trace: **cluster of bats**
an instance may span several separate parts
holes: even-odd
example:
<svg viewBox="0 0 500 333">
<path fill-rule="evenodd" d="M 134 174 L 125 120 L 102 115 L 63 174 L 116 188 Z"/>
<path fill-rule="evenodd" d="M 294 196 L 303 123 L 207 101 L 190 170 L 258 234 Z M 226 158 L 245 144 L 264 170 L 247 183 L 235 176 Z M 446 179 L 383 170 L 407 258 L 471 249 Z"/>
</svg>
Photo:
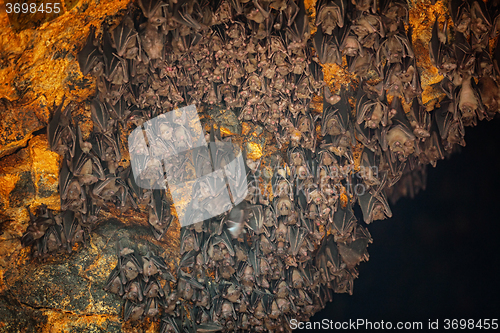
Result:
<svg viewBox="0 0 500 333">
<path fill-rule="evenodd" d="M 497 81 L 499 46 L 490 57 L 490 39 L 498 35 L 497 2 L 486 5 L 481 1 L 450 0 L 450 12 L 454 23 L 453 36 L 436 19 L 429 48 L 431 59 L 444 78 L 437 86 L 446 96 L 432 112 L 422 104 L 420 79 L 408 19 L 408 2 L 401 0 L 318 0 L 315 19 L 311 21 L 301 0 L 264 0 L 180 1 L 138 0 L 138 8 L 132 6 L 118 24 L 105 24 L 98 39 L 93 28 L 78 58 L 82 72 L 96 77 L 98 91 L 90 106 L 95 128 L 86 142 L 71 117 L 71 105 L 56 107 L 47 131 L 51 148 L 64 156 L 60 172 L 61 214 L 41 207 L 22 238 L 23 246 L 32 245 L 34 257 L 64 249 L 70 250 L 76 241 L 83 241 L 98 220 L 99 210 L 111 203 L 124 211 L 130 208 L 148 212 L 154 236 L 160 240 L 172 222 L 171 199 L 166 190 L 147 190 L 138 186 L 130 167 L 121 167 L 121 134 L 176 108 L 187 105 L 224 108 L 238 115 L 240 121 L 252 122 L 272 132 L 281 151 L 258 161 L 247 159 L 245 174 L 237 179 L 247 181 L 248 194 L 243 201 L 225 213 L 181 229 L 181 258 L 174 278 L 169 276 L 163 259 L 151 254 L 141 255 L 130 247 L 119 246 L 118 266 L 112 271 L 105 288 L 125 299 L 124 320 L 161 316 L 161 332 L 262 331 L 289 331 L 289 319 L 306 320 L 332 300 L 332 293 L 352 292 L 359 262 L 368 259 L 367 246 L 372 240 L 368 231 L 358 221 L 352 208 L 359 203 L 365 224 L 392 216 L 388 202 L 425 188 L 425 166 L 445 157 L 457 144 L 464 145 L 464 126 L 476 124 L 476 119 L 491 119 L 500 107 Z M 322 64 L 343 64 L 344 58 L 348 70 L 360 80 L 332 93 L 323 80 Z M 186 121 L 163 133 L 159 140 L 181 143 L 195 134 Z M 184 160 L 168 167 L 180 182 L 203 172 L 204 164 L 197 163 L 194 172 Z M 205 162 L 228 164 L 228 157 L 214 150 L 204 157 Z M 308 108 L 313 96 L 323 95 L 322 112 Z M 226 141 L 213 128 L 206 140 L 216 145 Z M 147 147 L 135 145 L 132 152 L 146 156 Z M 310 26 L 318 27 L 312 37 Z"/>
</svg>

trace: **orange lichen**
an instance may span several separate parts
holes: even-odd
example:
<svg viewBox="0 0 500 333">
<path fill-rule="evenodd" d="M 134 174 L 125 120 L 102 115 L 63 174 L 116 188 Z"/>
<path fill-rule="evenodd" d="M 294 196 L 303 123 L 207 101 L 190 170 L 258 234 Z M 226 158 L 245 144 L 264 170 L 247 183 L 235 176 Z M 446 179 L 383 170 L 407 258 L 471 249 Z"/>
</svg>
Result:
<svg viewBox="0 0 500 333">
<path fill-rule="evenodd" d="M 258 144 L 253 142 L 247 142 L 246 146 L 247 158 L 254 159 L 252 160 L 257 160 L 262 157 L 262 149 L 261 145 Z"/>
<path fill-rule="evenodd" d="M 5 175 L 0 175 L 0 198 L 1 198 L 3 202 L 7 203 L 6 208 L 10 207 L 8 205 L 9 200 L 8 199 L 9 195 L 14 188 L 20 177 L 20 175 L 18 174 L 7 174 Z"/>
<path fill-rule="evenodd" d="M 96 314 L 80 314 L 82 315 L 67 311 L 63 311 L 47 310 L 45 309 L 41 311 L 45 317 L 46 315 L 47 323 L 42 328 L 41 333 L 66 332 L 70 332 L 76 327 L 88 327 L 91 325 L 101 327 L 101 329 L 105 329 L 108 321 L 119 321 L 118 316 L 114 315 Z"/>
<path fill-rule="evenodd" d="M 314 113 L 321 114 L 323 113 L 323 96 L 321 95 L 314 95 L 312 99 L 309 106 L 310 110 Z"/>
<path fill-rule="evenodd" d="M 75 75 L 79 74 L 76 52 L 83 46 L 91 25 L 99 27 L 106 16 L 114 14 L 127 6 L 128 1 L 124 0 L 95 2 L 89 1 L 81 1 L 78 7 L 60 16 L 54 20 L 43 24 L 37 30 L 27 29 L 16 33 L 10 28 L 4 28 L 0 34 L 0 49 L 5 59 L 9 59 L 10 65 L 0 68 L 0 95 L 12 101 L 23 97 L 15 86 L 13 80 L 28 80 L 32 91 L 25 93 L 31 101 L 43 95 L 50 100 L 60 100 L 64 94 L 74 100 L 85 100 L 88 96 L 88 92 L 83 92 L 79 89 L 72 89 L 67 83 L 69 74 Z M 10 27 L 8 15 L 3 11 L 0 15 L 0 24 L 4 27 Z M 69 52 L 74 57 L 66 57 L 62 55 Z"/>
<path fill-rule="evenodd" d="M 232 136 L 236 135 L 235 133 L 231 132 L 228 128 L 221 126 L 220 128 L 221 136 L 224 137 L 228 136 Z"/>
<path fill-rule="evenodd" d="M 339 93 L 341 88 L 351 85 L 353 81 L 356 81 L 355 75 L 349 72 L 347 68 L 347 64 L 345 62 L 345 56 L 344 61 L 342 66 L 335 64 L 323 64 L 324 81 L 328 84 L 330 88 L 333 93 Z"/>
<path fill-rule="evenodd" d="M 36 29 L 28 27 L 22 31 L 16 24 L 19 22 L 10 23 L 9 18 L 5 10 L 0 11 L 0 24 L 3 28 L 0 32 L 0 55 L 2 62 L 0 69 L 0 100 L 5 104 L 4 119 L 0 127 L 0 157 L 5 155 L 22 146 L 30 139 L 32 132 L 43 127 L 49 121 L 49 111 L 47 107 L 53 102 L 60 103 L 64 95 L 74 102 L 82 102 L 95 92 L 94 80 L 89 76 L 84 78 L 80 72 L 76 53 L 83 47 L 91 25 L 96 26 L 98 30 L 105 17 L 109 15 L 114 15 L 128 5 L 129 1 L 125 0 L 96 2 L 84 0 L 78 2 L 78 6 L 49 21 L 42 24 Z M 20 118 L 17 122 L 7 120 L 13 117 L 15 121 L 18 115 L 27 115 Z"/>
<path fill-rule="evenodd" d="M 417 1 L 411 3 L 409 15 L 411 25 L 413 30 L 412 37 L 413 48 L 417 65 L 420 70 L 421 78 L 421 83 L 423 91 L 422 96 L 422 101 L 425 105 L 430 101 L 438 98 L 444 94 L 444 93 L 432 88 L 432 85 L 440 82 L 443 78 L 438 72 L 437 68 L 433 66 L 430 57 L 428 45 L 432 36 L 432 27 L 437 16 L 440 24 L 442 27 L 447 16 L 447 10 L 442 1 L 438 1 L 433 6 L 429 0 Z M 448 26 L 452 26 L 452 21 L 448 17 Z"/>
<path fill-rule="evenodd" d="M 315 7 L 316 7 L 317 0 L 304 0 L 304 5 L 307 13 L 311 18 L 313 22 L 316 16 L 316 11 Z"/>
<path fill-rule="evenodd" d="M 340 201 L 341 207 L 344 208 L 346 207 L 348 202 L 348 198 L 345 192 L 345 189 L 342 187 L 343 192 L 341 193 L 339 197 Z"/>
<path fill-rule="evenodd" d="M 250 125 L 246 122 L 242 122 L 241 127 L 242 125 L 242 135 L 245 136 L 250 132 Z"/>
<path fill-rule="evenodd" d="M 357 142 L 356 146 L 355 146 L 352 148 L 354 164 L 354 171 L 357 172 L 360 170 L 361 155 L 364 148 L 364 146 L 361 142 Z"/>
</svg>

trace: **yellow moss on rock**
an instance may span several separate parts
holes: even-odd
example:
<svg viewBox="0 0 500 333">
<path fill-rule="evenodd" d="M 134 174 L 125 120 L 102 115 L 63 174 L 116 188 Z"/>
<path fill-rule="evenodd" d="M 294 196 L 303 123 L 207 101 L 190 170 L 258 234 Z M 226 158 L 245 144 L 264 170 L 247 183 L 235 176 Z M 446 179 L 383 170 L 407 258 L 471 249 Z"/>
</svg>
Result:
<svg viewBox="0 0 500 333">
<path fill-rule="evenodd" d="M 328 84 L 331 89 L 332 93 L 339 93 L 342 86 L 346 87 L 356 80 L 355 75 L 349 72 L 347 68 L 347 63 L 346 65 L 345 60 L 342 66 L 335 64 L 323 64 L 324 81 Z"/>
<path fill-rule="evenodd" d="M 4 28 L 0 29 L 0 58 L 2 62 L 0 69 L 0 108 L 4 118 L 0 126 L 0 157 L 5 155 L 26 144 L 32 132 L 44 126 L 50 117 L 48 107 L 53 102 L 60 103 L 64 95 L 74 102 L 82 102 L 95 92 L 94 80 L 89 76 L 84 78 L 79 69 L 77 54 L 84 44 L 91 25 L 96 26 L 98 30 L 105 17 L 116 14 L 128 5 L 128 0 L 109 1 L 111 0 L 99 1 L 82 0 L 71 10 L 48 22 L 41 24 L 37 29 L 29 28 L 19 31 L 18 26 L 15 31 L 5 10 L 0 11 L 0 25 Z"/>
<path fill-rule="evenodd" d="M 262 157 L 262 149 L 261 145 L 258 144 L 253 142 L 247 142 L 246 146 L 247 150 L 247 157 L 254 160 L 257 160 Z"/>
</svg>

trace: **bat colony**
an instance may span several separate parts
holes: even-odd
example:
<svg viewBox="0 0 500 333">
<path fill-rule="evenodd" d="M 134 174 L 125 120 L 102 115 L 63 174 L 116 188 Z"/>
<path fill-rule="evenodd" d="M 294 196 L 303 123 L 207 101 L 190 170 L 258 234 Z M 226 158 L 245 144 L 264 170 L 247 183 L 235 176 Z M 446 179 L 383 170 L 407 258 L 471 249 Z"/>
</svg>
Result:
<svg viewBox="0 0 500 333">
<path fill-rule="evenodd" d="M 444 78 L 437 86 L 446 95 L 431 112 L 422 104 L 420 76 L 413 48 L 407 1 L 399 0 L 318 0 L 315 19 L 311 23 L 303 3 L 295 0 L 176 0 L 144 0 L 132 7 L 116 26 L 103 25 L 98 37 L 93 26 L 78 59 L 82 73 L 96 77 L 98 92 L 90 104 L 94 129 L 86 142 L 71 115 L 72 103 L 56 106 L 47 131 L 51 149 L 63 156 L 60 172 L 61 213 L 40 207 L 22 238 L 22 245 L 32 247 L 32 256 L 41 258 L 64 249 L 70 252 L 75 242 L 84 242 L 99 219 L 99 211 L 112 203 L 123 211 L 133 209 L 149 212 L 149 222 L 155 239 L 161 239 L 173 221 L 169 196 L 164 190 L 145 190 L 137 186 L 130 167 L 124 168 L 117 163 L 122 159 L 120 135 L 166 112 L 187 105 L 219 106 L 237 114 L 239 120 L 253 123 L 274 134 L 281 151 L 269 157 L 266 170 L 258 160 L 246 159 L 247 174 L 233 176 L 250 187 L 245 200 L 224 214 L 181 229 L 181 259 L 173 275 L 164 259 L 152 253 L 140 254 L 133 245 L 118 243 L 118 263 L 111 273 L 104 289 L 124 298 L 124 320 L 139 320 L 145 317 L 161 317 L 161 332 L 289 331 L 289 319 L 305 321 L 332 300 L 332 293 L 352 293 L 358 263 L 368 259 L 367 246 L 372 240 L 368 231 L 357 219 L 352 208 L 359 203 L 365 223 L 392 216 L 388 202 L 425 188 L 425 165 L 434 164 L 452 152 L 456 145 L 464 145 L 464 126 L 476 125 L 478 119 L 491 119 L 499 111 L 498 64 L 500 49 L 497 45 L 490 56 L 490 39 L 496 38 L 500 27 L 498 2 L 450 0 L 450 11 L 454 29 L 434 23 L 429 50 L 433 64 Z M 219 149 L 209 155 L 195 152 L 168 167 L 180 181 L 189 177 L 212 167 L 211 162 L 223 167 L 231 159 Z M 344 56 L 348 71 L 359 80 L 332 93 L 323 81 L 323 63 L 343 64 Z M 181 143 L 195 133 L 186 119 L 173 125 L 164 125 L 154 145 L 160 152 L 169 151 L 169 142 Z M 143 157 L 143 166 L 153 168 L 146 147 L 138 145 L 132 150 Z M 212 127 L 206 141 L 223 144 L 226 140 Z M 313 96 L 323 96 L 322 112 L 309 109 Z M 218 184 L 208 184 L 213 193 L 219 190 Z M 262 190 L 269 182 L 273 192 Z M 217 195 L 206 200 L 217 203 Z M 356 191 L 356 185 L 362 185 L 363 192 Z M 318 30 L 311 36 L 311 25 Z"/>
</svg>

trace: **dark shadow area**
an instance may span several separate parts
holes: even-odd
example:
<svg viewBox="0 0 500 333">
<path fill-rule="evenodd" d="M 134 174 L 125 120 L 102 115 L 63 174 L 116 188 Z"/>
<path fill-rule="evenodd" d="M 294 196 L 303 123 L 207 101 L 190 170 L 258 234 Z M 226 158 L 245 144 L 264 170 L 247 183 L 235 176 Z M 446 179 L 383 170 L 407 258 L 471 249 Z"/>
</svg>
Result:
<svg viewBox="0 0 500 333">
<path fill-rule="evenodd" d="M 473 319 L 499 318 L 500 308 L 500 261 L 499 252 L 500 220 L 498 213 L 500 206 L 500 119 L 488 122 L 481 122 L 476 128 L 467 128 L 465 138 L 467 146 L 448 160 L 440 161 L 436 168 L 429 167 L 427 189 L 419 193 L 414 199 L 403 198 L 396 205 L 392 205 L 393 219 L 375 222 L 368 227 L 375 242 L 368 247 L 370 262 L 360 264 L 360 274 L 354 285 L 354 295 L 334 294 L 334 301 L 310 320 L 317 323 L 325 318 L 337 321 L 364 319 L 375 321 L 422 321 L 426 327 L 428 320 L 443 319 Z"/>
</svg>

